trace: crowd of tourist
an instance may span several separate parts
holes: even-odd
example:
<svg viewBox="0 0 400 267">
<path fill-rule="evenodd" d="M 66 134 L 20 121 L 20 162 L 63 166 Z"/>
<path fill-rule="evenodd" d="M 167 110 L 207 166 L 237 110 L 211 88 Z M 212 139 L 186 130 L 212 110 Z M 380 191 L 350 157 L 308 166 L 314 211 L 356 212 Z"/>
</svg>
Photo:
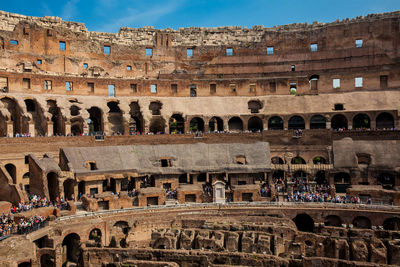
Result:
<svg viewBox="0 0 400 267">
<path fill-rule="evenodd" d="M 33 209 L 47 207 L 51 207 L 49 206 L 55 207 L 61 210 L 65 210 L 68 209 L 68 203 L 65 199 L 61 198 L 57 198 L 55 201 L 51 201 L 46 198 L 47 197 L 42 197 L 38 195 L 32 195 L 30 196 L 29 196 L 28 200 L 23 202 L 22 201 L 17 205 L 19 206 L 12 206 L 12 207 L 10 212 L 14 214 L 16 213 L 28 211 Z"/>
<path fill-rule="evenodd" d="M 27 218 L 21 218 L 18 220 L 14 220 L 14 214 L 8 214 L 0 216 L 0 237 L 2 237 L 13 234 L 27 234 L 40 228 L 46 225 L 47 218 L 40 216 L 34 216 Z"/>
<path fill-rule="evenodd" d="M 177 192 L 176 190 L 166 189 L 166 198 L 169 199 L 177 199 Z"/>
</svg>

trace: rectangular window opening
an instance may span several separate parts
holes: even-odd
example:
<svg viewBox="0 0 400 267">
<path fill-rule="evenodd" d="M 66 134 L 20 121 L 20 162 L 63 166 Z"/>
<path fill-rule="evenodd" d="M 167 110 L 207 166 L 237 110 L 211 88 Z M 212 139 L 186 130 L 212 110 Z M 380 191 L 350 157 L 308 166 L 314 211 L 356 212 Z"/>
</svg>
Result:
<svg viewBox="0 0 400 267">
<path fill-rule="evenodd" d="M 131 71 L 132 70 L 132 66 L 128 65 L 127 66 L 127 71 Z"/>
<path fill-rule="evenodd" d="M 227 48 L 226 51 L 226 56 L 233 56 L 233 48 Z"/>
<path fill-rule="evenodd" d="M 273 55 L 274 53 L 274 47 L 272 46 L 268 47 L 267 48 L 267 55 Z"/>
<path fill-rule="evenodd" d="M 196 97 L 197 95 L 197 89 L 196 85 L 192 84 L 194 85 L 190 85 L 190 97 Z"/>
<path fill-rule="evenodd" d="M 109 85 L 108 86 L 108 96 L 111 97 L 115 97 L 115 85 L 111 84 Z"/>
<path fill-rule="evenodd" d="M 236 84 L 230 84 L 230 88 L 232 92 L 236 93 L 237 89 L 236 91 Z"/>
<path fill-rule="evenodd" d="M 18 45 L 18 41 L 16 40 L 10 40 L 10 44 L 13 45 Z"/>
<path fill-rule="evenodd" d="M 192 48 L 188 48 L 187 51 L 187 57 L 189 57 L 189 58 L 193 57 L 193 49 Z"/>
<path fill-rule="evenodd" d="M 87 85 L 91 93 L 92 92 L 93 94 L 94 90 L 94 83 L 92 82 L 88 82 Z"/>
<path fill-rule="evenodd" d="M 152 56 L 153 54 L 153 49 L 151 48 L 146 48 L 146 56 Z"/>
<path fill-rule="evenodd" d="M 66 82 L 66 91 L 72 91 L 73 89 L 73 82 L 67 81 Z"/>
<path fill-rule="evenodd" d="M 131 90 L 133 93 L 137 93 L 137 84 L 130 84 Z"/>
<path fill-rule="evenodd" d="M 150 89 L 151 89 L 151 93 L 157 93 L 157 85 L 155 84 L 151 84 Z"/>
<path fill-rule="evenodd" d="M 291 65 L 291 71 L 295 71 L 295 65 Z"/>
<path fill-rule="evenodd" d="M 342 104 L 334 104 L 334 110 L 344 110 L 344 105 Z"/>
<path fill-rule="evenodd" d="M 171 84 L 171 92 L 175 94 L 178 92 L 178 85 L 176 84 Z"/>
<path fill-rule="evenodd" d="M 255 93 L 256 91 L 256 84 L 250 84 L 249 87 L 249 92 L 251 93 Z"/>
<path fill-rule="evenodd" d="M 297 84 L 295 83 L 290 83 L 290 95 L 296 95 L 297 91 Z"/>
<path fill-rule="evenodd" d="M 65 51 L 66 49 L 66 42 L 64 41 L 59 41 L 59 50 L 61 51 Z"/>
<path fill-rule="evenodd" d="M 386 75 L 381 75 L 380 78 L 380 88 L 383 89 L 387 89 L 388 87 L 388 76 Z"/>
<path fill-rule="evenodd" d="M 44 89 L 47 90 L 51 90 L 52 88 L 52 81 L 50 80 L 45 80 Z"/>
<path fill-rule="evenodd" d="M 23 84 L 23 89 L 29 89 L 31 88 L 30 79 L 28 78 L 23 78 L 22 82 Z"/>
<path fill-rule="evenodd" d="M 169 167 L 173 166 L 171 164 L 171 160 L 169 159 L 163 159 L 159 160 L 161 161 L 161 167 Z"/>
<path fill-rule="evenodd" d="M 361 77 L 356 77 L 355 80 L 355 87 L 358 88 L 363 87 L 363 78 Z"/>
<path fill-rule="evenodd" d="M 317 52 L 318 50 L 318 44 L 314 43 L 315 44 L 311 44 L 310 47 L 311 52 Z"/>
<path fill-rule="evenodd" d="M 361 39 L 357 39 L 355 42 L 355 44 L 356 48 L 360 48 L 363 47 L 363 40 Z"/>
<path fill-rule="evenodd" d="M 42 63 L 42 60 L 41 59 L 37 59 L 37 62 L 35 62 L 39 65 L 43 64 Z"/>
<path fill-rule="evenodd" d="M 337 79 L 333 79 L 333 87 L 334 89 L 338 89 L 342 86 L 340 84 L 340 79 L 336 78 Z"/>
<path fill-rule="evenodd" d="M 276 92 L 276 82 L 269 82 L 270 90 L 270 92 Z"/>
<path fill-rule="evenodd" d="M 210 84 L 210 92 L 211 94 L 215 94 L 216 92 L 216 84 Z"/>
<path fill-rule="evenodd" d="M 111 47 L 108 45 L 104 45 L 104 46 L 103 50 L 105 55 L 110 55 L 111 51 Z"/>
<path fill-rule="evenodd" d="M 88 64 L 87 63 L 83 63 L 83 68 L 86 69 L 88 68 Z"/>
</svg>

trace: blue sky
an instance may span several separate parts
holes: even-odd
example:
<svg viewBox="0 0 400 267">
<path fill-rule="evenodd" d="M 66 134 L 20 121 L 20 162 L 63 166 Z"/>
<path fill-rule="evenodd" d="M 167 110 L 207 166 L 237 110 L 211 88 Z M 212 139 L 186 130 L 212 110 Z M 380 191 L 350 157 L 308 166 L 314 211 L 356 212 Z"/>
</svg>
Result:
<svg viewBox="0 0 400 267">
<path fill-rule="evenodd" d="M 1 0 L 0 9 L 4 11 L 33 16 L 58 16 L 66 20 L 75 21 L 84 23 L 89 30 L 94 31 L 117 32 L 121 26 L 134 27 L 153 26 L 160 29 L 169 28 L 177 29 L 181 27 L 192 27 L 242 26 L 251 27 L 255 25 L 263 25 L 268 27 L 299 22 L 305 22 L 312 23 L 313 21 L 330 22 L 338 19 L 351 18 L 362 15 L 400 10 L 400 0 L 207 0 L 79 0 L 54 0 L 50 1 L 38 0 L 15 0 L 11 1 Z"/>
</svg>

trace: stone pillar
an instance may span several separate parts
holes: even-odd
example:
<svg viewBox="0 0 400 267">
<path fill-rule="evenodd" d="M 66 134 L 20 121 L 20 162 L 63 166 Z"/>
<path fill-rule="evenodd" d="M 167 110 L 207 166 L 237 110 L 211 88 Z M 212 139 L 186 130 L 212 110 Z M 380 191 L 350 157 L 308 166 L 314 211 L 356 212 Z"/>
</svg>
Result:
<svg viewBox="0 0 400 267">
<path fill-rule="evenodd" d="M 15 136 L 14 135 L 14 126 L 12 121 L 7 121 L 7 132 L 6 134 L 11 137 Z"/>
<path fill-rule="evenodd" d="M 370 120 L 370 128 L 375 129 L 376 127 L 376 120 Z"/>
<path fill-rule="evenodd" d="M 288 120 L 285 120 L 284 118 L 283 127 L 284 125 L 284 130 L 288 130 Z"/>
<path fill-rule="evenodd" d="M 121 190 L 121 179 L 115 179 L 115 189 L 116 193 L 119 193 Z"/>
<path fill-rule="evenodd" d="M 309 183 L 311 193 L 315 193 L 316 191 L 316 182 L 314 181 L 310 182 Z"/>
<path fill-rule="evenodd" d="M 29 130 L 28 132 L 30 133 L 31 137 L 35 137 L 35 126 L 33 122 L 29 122 Z"/>
<path fill-rule="evenodd" d="M 105 115 L 103 119 L 104 119 L 104 125 L 103 130 L 108 136 L 112 135 L 111 124 L 108 120 L 109 114 L 109 112 L 108 112 L 106 113 L 105 114 Z"/>
<path fill-rule="evenodd" d="M 248 129 L 248 120 L 243 119 L 241 118 L 243 122 L 243 131 L 247 131 Z"/>
<path fill-rule="evenodd" d="M 290 181 L 290 183 L 288 180 L 287 185 L 287 193 L 289 197 L 292 197 L 293 195 L 293 189 L 294 183 Z"/>
<path fill-rule="evenodd" d="M 47 136 L 52 136 L 53 134 L 53 122 L 49 121 L 48 120 L 47 127 Z"/>
<path fill-rule="evenodd" d="M 327 121 L 326 124 L 326 129 L 331 129 L 331 121 Z"/>
<path fill-rule="evenodd" d="M 66 120 L 65 127 L 65 134 L 66 136 L 71 134 L 71 123 L 69 119 L 67 122 Z"/>
<path fill-rule="evenodd" d="M 205 133 L 209 132 L 209 125 L 208 121 L 204 121 L 204 131 Z"/>
</svg>

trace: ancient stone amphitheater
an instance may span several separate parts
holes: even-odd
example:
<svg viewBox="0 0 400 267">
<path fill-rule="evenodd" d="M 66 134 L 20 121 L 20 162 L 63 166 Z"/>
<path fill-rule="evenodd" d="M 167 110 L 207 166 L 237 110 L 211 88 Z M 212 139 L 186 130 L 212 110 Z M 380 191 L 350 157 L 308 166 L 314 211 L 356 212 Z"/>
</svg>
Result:
<svg viewBox="0 0 400 267">
<path fill-rule="evenodd" d="M 121 28 L 117 34 L 88 31 L 82 23 L 68 22 L 56 17 L 30 17 L 0 11 L 0 215 L 0 266 L 264 266 L 363 266 L 400 265 L 400 112 L 400 12 L 376 14 L 335 22 L 247 28 L 235 27 L 166 29 L 140 28 Z M 35 223 L 40 216 L 45 222 Z"/>
</svg>

